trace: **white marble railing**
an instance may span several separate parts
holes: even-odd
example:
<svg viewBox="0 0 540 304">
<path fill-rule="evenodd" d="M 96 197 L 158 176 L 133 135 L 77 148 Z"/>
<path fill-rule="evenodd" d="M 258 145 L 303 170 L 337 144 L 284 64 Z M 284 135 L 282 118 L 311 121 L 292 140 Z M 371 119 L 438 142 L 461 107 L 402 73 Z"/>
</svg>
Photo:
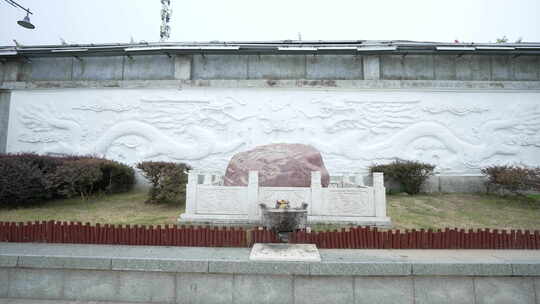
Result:
<svg viewBox="0 0 540 304">
<path fill-rule="evenodd" d="M 260 223 L 261 215 L 259 204 L 264 203 L 269 206 L 273 206 L 275 201 L 284 199 L 289 201 L 293 207 L 298 207 L 303 203 L 308 203 L 308 222 L 315 223 L 334 223 L 386 225 L 390 225 L 390 220 L 386 215 L 386 202 L 383 173 L 373 173 L 373 186 L 364 186 L 362 175 L 354 176 L 341 176 L 337 178 L 332 178 L 328 188 L 322 187 L 320 171 L 312 172 L 310 187 L 263 187 L 259 186 L 257 171 L 249 171 L 248 186 L 223 186 L 223 176 L 218 174 L 195 172 L 190 172 L 187 185 L 186 212 L 180 216 L 179 221 L 208 222 L 221 223 Z"/>
<path fill-rule="evenodd" d="M 354 188 L 360 186 L 364 186 L 364 174 L 358 173 L 344 173 L 340 175 L 331 175 L 328 187 L 331 188 Z M 216 172 L 211 172 L 193 171 L 197 176 L 197 180 L 199 184 L 211 185 L 218 186 L 224 186 L 224 175 Z"/>
</svg>

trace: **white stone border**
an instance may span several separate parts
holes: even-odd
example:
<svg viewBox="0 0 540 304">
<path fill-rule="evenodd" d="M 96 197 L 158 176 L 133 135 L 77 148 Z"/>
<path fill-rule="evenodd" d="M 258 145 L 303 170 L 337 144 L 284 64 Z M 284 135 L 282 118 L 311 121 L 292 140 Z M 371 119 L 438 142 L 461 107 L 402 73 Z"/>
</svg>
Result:
<svg viewBox="0 0 540 304">
<path fill-rule="evenodd" d="M 288 199 L 294 204 L 308 203 L 308 224 L 337 224 L 391 226 L 391 222 L 386 213 L 386 194 L 383 173 L 373 173 L 373 186 L 364 186 L 361 178 L 357 178 L 356 184 L 347 188 L 322 188 L 320 171 L 312 171 L 310 188 L 294 187 L 260 187 L 258 171 L 249 171 L 247 187 L 234 187 L 212 186 L 212 175 L 204 174 L 203 184 L 199 184 L 199 178 L 200 172 L 190 171 L 188 178 L 185 213 L 180 215 L 179 222 L 213 223 L 220 224 L 261 224 L 261 215 L 259 205 L 264 199 L 260 194 L 275 192 L 280 199 Z M 291 197 L 297 200 L 298 194 L 307 201 L 295 202 Z M 330 192 L 344 195 L 329 196 Z M 228 207 L 221 209 L 222 205 Z M 200 198 L 204 195 L 204 201 Z"/>
</svg>

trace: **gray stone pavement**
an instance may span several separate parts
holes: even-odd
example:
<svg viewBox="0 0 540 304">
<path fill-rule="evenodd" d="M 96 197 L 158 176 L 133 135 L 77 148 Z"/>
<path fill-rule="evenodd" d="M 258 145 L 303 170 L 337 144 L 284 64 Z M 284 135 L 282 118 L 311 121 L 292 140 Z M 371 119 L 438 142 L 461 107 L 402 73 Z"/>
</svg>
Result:
<svg viewBox="0 0 540 304">
<path fill-rule="evenodd" d="M 70 244 L 19 243 L 0 243 L 0 256 L 48 256 L 71 257 L 106 258 L 140 258 L 163 259 L 192 260 L 224 259 L 231 260 L 248 260 L 250 249 L 246 248 L 187 247 L 147 246 L 104 245 Z"/>
<path fill-rule="evenodd" d="M 540 304 L 537 294 L 540 289 L 540 250 L 382 250 L 320 249 L 321 262 L 266 262 L 249 260 L 250 248 L 164 247 L 12 243 L 0 243 L 0 304 L 99 303 L 129 303 L 134 300 L 143 303 L 222 303 L 395 303 L 515 303 Z"/>
<path fill-rule="evenodd" d="M 179 260 L 195 260 L 199 261 L 212 260 L 249 261 L 250 248 L 186 247 L 148 246 L 100 245 L 65 244 L 23 243 L 0 243 L 0 256 L 40 256 L 63 257 L 110 258 L 131 258 Z M 462 262 L 471 263 L 496 263 L 535 262 L 540 263 L 540 250 L 403 250 L 391 249 L 387 250 L 371 249 L 319 249 L 323 262 L 387 262 L 400 263 L 423 262 L 452 263 Z"/>
<path fill-rule="evenodd" d="M 55 300 L 51 300 L 29 299 L 18 299 L 0 298 L 0 304 L 57 304 L 55 303 L 62 304 L 133 304 L 138 303 L 136 304 L 141 304 L 141 302 L 112 302 L 106 301 L 108 302 L 98 301 L 73 301 Z"/>
<path fill-rule="evenodd" d="M 128 246 L 22 243 L 0 243 L 0 267 L 68 269 L 120 270 L 171 272 L 208 273 L 292 275 L 332 275 L 336 276 L 359 275 L 367 276 L 380 275 L 408 276 L 445 275 L 479 276 L 540 276 L 540 251 L 536 250 L 381 250 L 359 249 L 320 249 L 321 262 L 265 262 L 249 260 L 250 248 L 165 247 L 161 246 Z"/>
</svg>

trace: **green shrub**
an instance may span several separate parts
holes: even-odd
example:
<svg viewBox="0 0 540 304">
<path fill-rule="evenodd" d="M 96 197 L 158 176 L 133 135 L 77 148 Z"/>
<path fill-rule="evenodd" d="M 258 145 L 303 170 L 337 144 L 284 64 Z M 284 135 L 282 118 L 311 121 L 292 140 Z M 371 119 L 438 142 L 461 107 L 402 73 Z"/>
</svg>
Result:
<svg viewBox="0 0 540 304">
<path fill-rule="evenodd" d="M 97 191 L 96 187 L 103 178 L 103 174 L 100 168 L 100 161 L 93 159 L 82 159 L 76 160 L 66 161 L 52 173 L 47 175 L 47 180 L 49 184 L 49 188 L 63 196 L 69 198 L 80 195 L 83 199 L 89 195 Z"/>
<path fill-rule="evenodd" d="M 84 156 L 86 157 L 70 157 L 65 159 L 63 163 L 54 173 L 47 175 L 50 187 L 54 192 L 64 197 L 71 197 L 79 195 L 83 198 L 91 194 L 99 192 L 108 193 L 116 193 L 129 191 L 133 186 L 135 182 L 134 172 L 133 168 L 115 161 L 94 157 Z"/>
<path fill-rule="evenodd" d="M 130 190 L 134 183 L 134 169 L 128 166 L 111 160 L 89 156 L 46 156 L 29 153 L 19 154 L 0 154 L 0 206 L 16 207 L 43 201 L 53 198 L 72 197 L 78 195 L 84 197 L 97 192 L 114 193 Z"/>
<path fill-rule="evenodd" d="M 24 159 L 0 157 L 0 207 L 13 207 L 41 202 L 52 197 L 51 193 L 47 191 L 47 187 L 45 177 L 39 169 L 38 165 L 33 162 L 30 162 Z"/>
<path fill-rule="evenodd" d="M 149 197 L 146 203 L 185 203 L 187 177 L 187 170 L 191 170 L 191 167 L 183 163 L 157 162 L 148 161 L 137 164 L 137 168 L 141 170 L 142 175 L 150 182 L 151 186 L 149 193 Z"/>
<path fill-rule="evenodd" d="M 102 179 L 95 185 L 97 190 L 102 191 L 108 193 L 116 193 L 125 192 L 131 190 L 135 182 L 135 176 L 133 168 L 129 166 L 115 161 L 104 159 L 100 159 L 99 158 L 100 162 L 99 166 L 102 173 Z"/>
<path fill-rule="evenodd" d="M 40 155 L 33 153 L 19 153 L 17 154 L 0 154 L 0 159 L 9 160 L 14 160 L 21 161 L 27 163 L 31 165 L 35 165 L 40 172 L 45 175 L 54 172 L 58 166 L 62 165 L 66 158 L 67 157 L 59 157 Z"/>
<path fill-rule="evenodd" d="M 520 195 L 522 191 L 533 190 L 540 191 L 540 167 L 534 168 L 530 168 L 523 166 L 501 165 L 503 166 L 491 166 L 481 169 L 481 171 L 487 178 L 487 186 L 488 192 L 492 190 L 505 191 Z"/>
<path fill-rule="evenodd" d="M 371 173 L 376 172 L 383 172 L 386 179 L 392 180 L 398 182 L 403 188 L 404 192 L 412 195 L 420 193 L 421 186 L 433 173 L 435 166 L 430 164 L 421 162 L 396 159 L 392 163 L 386 164 L 377 164 L 373 165 L 369 168 Z"/>
</svg>

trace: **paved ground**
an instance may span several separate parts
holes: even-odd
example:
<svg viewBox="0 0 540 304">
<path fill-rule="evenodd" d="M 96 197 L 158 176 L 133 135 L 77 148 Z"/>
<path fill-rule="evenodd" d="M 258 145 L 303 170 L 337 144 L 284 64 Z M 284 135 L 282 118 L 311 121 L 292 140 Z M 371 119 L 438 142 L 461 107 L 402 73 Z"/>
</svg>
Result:
<svg viewBox="0 0 540 304">
<path fill-rule="evenodd" d="M 398 293 L 391 293 L 386 298 L 396 296 L 416 299 L 420 302 L 441 303 L 440 299 L 452 296 L 450 303 L 463 302 L 462 298 L 483 300 L 497 297 L 496 303 L 533 303 L 540 286 L 540 250 L 384 250 L 328 249 L 320 250 L 321 262 L 258 262 L 249 260 L 250 248 L 220 248 L 132 246 L 12 243 L 0 243 L 0 291 L 4 297 L 9 294 L 13 299 L 0 298 L 0 304 L 30 304 L 121 303 L 109 302 L 39 300 L 39 298 L 76 299 L 97 299 L 95 292 L 110 294 L 102 300 L 150 301 L 161 302 L 155 299 L 199 299 L 201 292 L 210 298 L 217 287 L 227 281 L 229 288 L 225 293 L 230 298 L 247 299 L 249 304 L 253 296 L 272 291 L 268 287 L 287 288 L 290 302 L 294 299 L 321 299 L 338 294 L 349 299 L 370 296 L 380 300 L 381 293 L 372 291 L 383 286 Z M 108 274 L 111 283 L 101 284 L 97 291 L 92 289 L 83 296 L 79 294 L 102 280 L 102 274 Z M 280 293 L 272 296 L 275 302 L 284 295 Z M 28 287 L 43 279 L 35 288 Z M 64 294 L 65 285 L 71 293 Z M 72 297 L 75 289 L 77 297 Z M 156 293 L 158 285 L 161 292 Z M 29 297 L 23 300 L 16 298 Z"/>
<path fill-rule="evenodd" d="M 54 303 L 63 304 L 133 304 L 137 303 L 138 304 L 142 304 L 139 302 L 113 302 L 91 301 L 73 301 L 51 300 L 45 300 L 23 299 L 14 299 L 0 298 L 0 304 L 56 304 Z"/>
<path fill-rule="evenodd" d="M 112 258 L 134 258 L 180 260 L 212 260 L 249 261 L 250 248 L 223 248 L 189 247 L 141 246 L 59 244 L 24 243 L 0 243 L 0 255 L 19 256 L 42 256 Z M 389 250 L 367 249 L 319 249 L 323 262 L 397 262 L 408 263 L 433 261 L 440 263 L 446 261 L 456 263 L 462 262 L 467 263 L 491 263 L 540 262 L 540 250 Z"/>
</svg>

